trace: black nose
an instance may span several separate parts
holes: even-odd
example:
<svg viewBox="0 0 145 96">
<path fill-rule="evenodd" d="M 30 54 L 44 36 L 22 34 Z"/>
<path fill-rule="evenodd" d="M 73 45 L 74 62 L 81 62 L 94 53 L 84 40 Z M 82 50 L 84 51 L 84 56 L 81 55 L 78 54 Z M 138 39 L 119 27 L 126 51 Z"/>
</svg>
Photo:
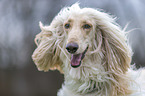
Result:
<svg viewBox="0 0 145 96">
<path fill-rule="evenodd" d="M 75 53 L 79 47 L 77 43 L 68 43 L 66 46 L 67 51 L 70 53 Z"/>
</svg>

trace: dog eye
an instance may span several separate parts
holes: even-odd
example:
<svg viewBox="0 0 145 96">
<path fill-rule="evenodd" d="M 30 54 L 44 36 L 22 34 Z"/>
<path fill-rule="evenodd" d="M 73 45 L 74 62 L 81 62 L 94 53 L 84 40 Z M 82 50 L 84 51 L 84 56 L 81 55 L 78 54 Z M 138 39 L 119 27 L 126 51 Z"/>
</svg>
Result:
<svg viewBox="0 0 145 96">
<path fill-rule="evenodd" d="M 70 28 L 70 24 L 65 24 L 65 28 L 67 29 Z"/>
<path fill-rule="evenodd" d="M 88 24 L 86 24 L 82 26 L 84 27 L 82 28 L 86 29 L 90 29 L 92 27 Z"/>
</svg>

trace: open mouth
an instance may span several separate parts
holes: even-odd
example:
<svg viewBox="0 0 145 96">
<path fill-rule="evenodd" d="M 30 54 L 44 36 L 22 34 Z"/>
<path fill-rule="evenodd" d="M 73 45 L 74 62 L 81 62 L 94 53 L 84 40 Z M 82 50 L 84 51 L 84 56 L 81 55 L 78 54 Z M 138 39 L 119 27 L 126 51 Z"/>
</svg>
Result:
<svg viewBox="0 0 145 96">
<path fill-rule="evenodd" d="M 83 60 L 88 49 L 88 45 L 87 47 L 84 51 L 83 53 L 77 54 L 72 54 L 71 59 L 71 66 L 74 68 L 76 68 L 80 66 L 81 64 L 82 59 Z"/>
</svg>

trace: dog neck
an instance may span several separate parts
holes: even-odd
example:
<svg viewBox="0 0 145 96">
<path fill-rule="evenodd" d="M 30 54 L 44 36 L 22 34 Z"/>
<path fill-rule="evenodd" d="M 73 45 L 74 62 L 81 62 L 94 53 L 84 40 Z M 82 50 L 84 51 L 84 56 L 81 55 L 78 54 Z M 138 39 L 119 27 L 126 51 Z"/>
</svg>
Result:
<svg viewBox="0 0 145 96">
<path fill-rule="evenodd" d="M 68 89 L 74 92 L 78 92 L 77 93 L 82 95 L 87 94 L 93 94 L 95 92 L 96 93 L 97 91 L 97 94 L 102 94 L 102 90 L 103 92 L 105 87 L 106 86 L 104 82 L 99 82 L 91 80 L 87 81 L 76 80 L 72 78 L 71 79 L 69 78 L 68 80 L 68 77 L 66 81 L 65 79 L 65 85 L 67 88 Z"/>
<path fill-rule="evenodd" d="M 108 73 L 104 71 L 106 70 L 104 68 L 100 63 L 100 61 L 95 62 L 98 64 L 93 64 L 95 63 L 90 60 L 92 59 L 84 59 L 81 66 L 77 68 L 73 68 L 69 65 L 67 63 L 64 69 L 65 73 L 64 71 L 65 82 L 64 83 L 67 88 L 74 92 L 76 92 L 83 95 L 84 94 L 91 94 L 95 92 L 96 93 L 97 91 L 97 94 L 102 94 L 102 92 L 107 92 L 104 90 L 110 89 L 107 84 L 106 81 L 112 83 L 106 79 Z M 88 57 L 86 58 L 90 58 L 92 57 Z M 70 62 L 65 62 L 68 63 Z"/>
<path fill-rule="evenodd" d="M 117 96 L 119 96 L 118 94 L 124 94 L 129 93 L 125 89 L 124 93 L 121 89 L 122 93 L 119 92 L 117 88 L 118 88 L 118 85 L 112 82 L 117 82 L 114 80 L 115 81 L 111 81 L 114 79 L 112 78 L 108 75 L 112 73 L 107 73 L 102 65 L 103 64 L 99 64 L 100 62 L 96 62 L 98 64 L 94 64 L 96 63 L 91 61 L 89 61 L 84 59 L 83 65 L 78 68 L 72 68 L 69 64 L 68 66 L 69 61 L 65 62 L 67 63 L 64 69 L 65 73 L 64 71 L 65 82 L 64 83 L 68 90 L 75 92 L 78 94 L 84 95 L 85 94 L 94 94 L 94 93 L 102 96 L 102 94 L 108 96 L 115 96 L 117 94 Z M 109 93 L 113 91 L 115 93 Z M 126 81 L 122 81 L 120 82 L 125 82 Z M 123 84 L 125 83 L 121 83 Z M 109 94 L 111 95 L 108 95 Z"/>
</svg>

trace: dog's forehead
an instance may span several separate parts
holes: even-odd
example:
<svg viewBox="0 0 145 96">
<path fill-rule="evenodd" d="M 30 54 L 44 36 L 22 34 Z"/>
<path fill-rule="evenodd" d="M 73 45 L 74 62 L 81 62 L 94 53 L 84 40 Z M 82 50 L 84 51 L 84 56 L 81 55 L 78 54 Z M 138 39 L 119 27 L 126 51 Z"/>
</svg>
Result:
<svg viewBox="0 0 145 96">
<path fill-rule="evenodd" d="M 75 22 L 86 23 L 92 21 L 91 18 L 88 18 L 90 17 L 84 14 L 71 14 L 66 20 L 66 22 Z"/>
</svg>

